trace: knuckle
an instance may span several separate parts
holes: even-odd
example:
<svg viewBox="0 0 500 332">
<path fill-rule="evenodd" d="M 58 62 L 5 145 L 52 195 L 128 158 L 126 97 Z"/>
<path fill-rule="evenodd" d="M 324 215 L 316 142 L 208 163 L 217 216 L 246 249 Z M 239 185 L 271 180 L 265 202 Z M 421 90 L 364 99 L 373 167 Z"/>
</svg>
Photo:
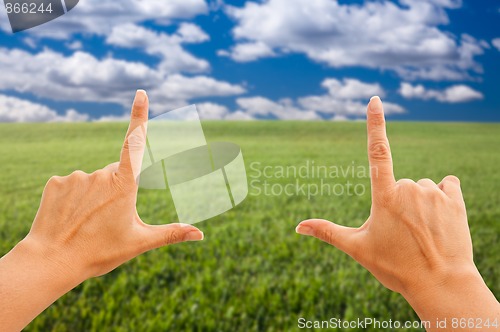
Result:
<svg viewBox="0 0 500 332">
<path fill-rule="evenodd" d="M 54 187 L 62 185 L 63 181 L 63 177 L 59 176 L 52 176 L 48 181 L 46 185 L 46 187 Z"/>
<path fill-rule="evenodd" d="M 165 236 L 165 243 L 168 244 L 173 244 L 181 242 L 183 238 L 183 234 L 181 229 L 180 228 L 176 228 L 171 231 L 166 233 Z"/>
<path fill-rule="evenodd" d="M 90 174 L 90 175 L 95 176 L 101 176 L 105 174 L 105 171 L 101 169 L 100 169 L 98 170 L 97 170 Z"/>
<path fill-rule="evenodd" d="M 405 186 L 411 187 L 415 186 L 416 183 L 413 180 L 405 178 L 397 181 L 396 184 L 401 187 L 407 187 Z"/>
<path fill-rule="evenodd" d="M 121 175 L 115 173 L 115 174 L 112 175 L 112 183 L 114 187 L 117 192 L 130 192 L 130 187 L 128 183 L 129 182 L 125 180 L 123 176 L 119 176 Z"/>
<path fill-rule="evenodd" d="M 144 114 L 147 108 L 146 105 L 138 105 L 134 103 L 132 107 L 131 118 L 134 120 L 140 120 L 144 118 Z"/>
<path fill-rule="evenodd" d="M 89 173 L 89 177 L 93 180 L 97 180 L 102 179 L 107 175 L 107 172 L 101 169 L 102 170 L 97 170 L 90 174 Z"/>
<path fill-rule="evenodd" d="M 369 145 L 369 157 L 373 160 L 385 161 L 390 159 L 390 151 L 387 142 L 381 141 L 377 141 L 372 143 Z"/>
<path fill-rule="evenodd" d="M 432 180 L 428 178 L 423 178 L 425 179 L 421 179 L 417 181 L 417 184 L 421 185 L 425 185 L 427 184 L 431 185 L 435 185 L 434 181 L 432 181 Z"/>
<path fill-rule="evenodd" d="M 88 176 L 88 174 L 80 170 L 77 170 L 73 172 L 68 176 L 69 179 L 76 180 L 81 180 Z"/>
<path fill-rule="evenodd" d="M 321 228 L 315 231 L 317 237 L 328 243 L 333 245 L 334 244 L 336 240 L 336 234 L 329 229 Z"/>
<path fill-rule="evenodd" d="M 146 142 L 146 139 L 144 135 L 141 133 L 133 131 L 129 136 L 127 140 L 128 145 L 127 143 L 129 149 L 135 149 L 140 148 L 144 146 Z"/>
<path fill-rule="evenodd" d="M 370 120 L 369 120 L 372 126 L 373 125 L 375 127 L 382 127 L 385 125 L 385 121 L 384 117 L 382 113 L 378 114 L 371 114 Z"/>
<path fill-rule="evenodd" d="M 401 190 L 410 191 L 408 192 L 414 193 L 420 190 L 421 188 L 421 186 L 412 180 L 410 179 L 401 179 L 396 182 L 396 184 L 397 188 Z"/>
<path fill-rule="evenodd" d="M 457 177 L 453 175 L 450 175 L 446 176 L 443 180 L 447 182 L 453 182 L 459 184 L 460 184 L 460 179 Z"/>
</svg>

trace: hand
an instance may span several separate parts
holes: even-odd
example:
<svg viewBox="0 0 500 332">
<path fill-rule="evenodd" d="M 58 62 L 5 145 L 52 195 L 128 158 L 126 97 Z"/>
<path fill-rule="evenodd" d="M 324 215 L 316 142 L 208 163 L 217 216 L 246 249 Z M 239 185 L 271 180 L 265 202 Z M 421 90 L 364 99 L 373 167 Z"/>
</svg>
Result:
<svg viewBox="0 0 500 332">
<path fill-rule="evenodd" d="M 372 273 L 384 286 L 403 295 L 415 307 L 427 307 L 419 310 L 425 318 L 437 312 L 427 314 L 426 310 L 430 301 L 439 301 L 439 294 L 453 291 L 457 294 L 468 287 L 462 284 L 481 286 L 484 294 L 484 283 L 474 264 L 472 243 L 468 226 L 465 204 L 463 199 L 459 179 L 453 176 L 447 176 L 438 185 L 428 178 L 415 182 L 407 179 L 395 181 L 389 143 L 386 135 L 385 122 L 382 103 L 378 97 L 374 97 L 370 102 L 367 113 L 368 141 L 368 151 L 371 175 L 372 195 L 372 205 L 370 217 L 361 228 L 351 228 L 340 226 L 325 220 L 308 220 L 299 224 L 296 231 L 301 234 L 314 236 L 344 251 Z M 484 302 L 498 304 L 496 300 L 487 302 L 493 295 L 488 291 L 489 295 Z M 483 311 L 479 317 L 485 317 Z M 439 303 L 445 308 L 445 303 Z"/>
<path fill-rule="evenodd" d="M 47 184 L 43 194 L 41 204 L 31 230 L 26 239 L 55 260 L 59 262 L 65 271 L 73 270 L 85 279 L 107 273 L 121 264 L 146 251 L 166 245 L 184 241 L 203 239 L 203 233 L 193 226 L 176 224 L 157 226 L 148 225 L 141 221 L 136 209 L 137 187 L 136 179 L 139 172 L 146 143 L 146 132 L 148 117 L 148 99 L 145 91 L 138 91 L 133 105 L 130 124 L 121 153 L 120 162 L 106 167 L 91 174 L 87 174 L 77 171 L 66 177 L 52 177 Z"/>
<path fill-rule="evenodd" d="M 112 164 L 91 174 L 77 171 L 66 177 L 52 177 L 47 184 L 43 193 L 41 204 L 29 234 L 8 254 L 0 260 L 0 325 L 3 331 L 20 330 L 44 309 L 59 297 L 86 279 L 102 275 L 140 254 L 155 248 L 184 241 L 203 240 L 203 233 L 191 225 L 175 224 L 156 226 L 148 225 L 141 221 L 136 209 L 136 202 L 138 186 L 136 180 L 141 168 L 142 158 L 146 143 L 146 132 L 148 117 L 148 99 L 145 91 L 138 91 L 132 109 L 130 124 L 122 149 L 119 163 Z"/>
</svg>

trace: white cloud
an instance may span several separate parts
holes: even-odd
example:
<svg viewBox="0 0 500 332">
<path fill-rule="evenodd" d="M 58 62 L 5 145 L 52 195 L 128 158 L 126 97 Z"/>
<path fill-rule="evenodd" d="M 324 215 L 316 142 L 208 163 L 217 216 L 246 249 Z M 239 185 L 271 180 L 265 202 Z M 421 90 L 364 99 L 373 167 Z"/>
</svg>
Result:
<svg viewBox="0 0 500 332">
<path fill-rule="evenodd" d="M 377 83 L 370 83 L 362 82 L 356 79 L 348 78 L 341 80 L 327 78 L 320 85 L 328 91 L 326 95 L 308 96 L 299 98 L 297 102 L 302 108 L 342 118 L 349 117 L 360 117 L 364 118 L 366 111 L 366 105 L 369 98 L 375 95 L 382 97 L 386 95 L 385 90 Z M 386 114 L 393 114 L 404 113 L 405 109 L 402 106 L 388 102 L 384 102 L 384 107 Z"/>
<path fill-rule="evenodd" d="M 205 60 L 197 58 L 183 49 L 181 44 L 186 43 L 194 43 L 206 41 L 209 37 L 195 24 L 182 24 L 176 34 L 169 35 L 164 33 L 158 33 L 152 30 L 133 24 L 125 24 L 114 27 L 106 39 L 107 44 L 128 48 L 137 48 L 149 54 L 160 56 L 162 59 L 158 69 L 167 73 L 190 72 L 202 72 L 208 70 L 211 65 Z"/>
<path fill-rule="evenodd" d="M 216 53 L 221 56 L 225 56 L 229 57 L 235 61 L 240 62 L 246 62 L 253 61 L 259 58 L 266 57 L 271 57 L 276 55 L 269 46 L 264 43 L 260 42 L 252 42 L 250 43 L 241 43 L 236 45 L 232 48 L 230 52 L 224 50 L 220 50 Z"/>
<path fill-rule="evenodd" d="M 201 120 L 253 120 L 254 118 L 249 114 L 241 111 L 231 112 L 226 106 L 211 102 L 204 102 L 196 104 L 199 116 Z M 96 120 L 100 122 L 115 122 L 128 121 L 130 116 L 129 112 L 124 114 L 116 116 L 103 116 Z M 171 108 L 175 109 L 176 107 Z"/>
<path fill-rule="evenodd" d="M 226 120 L 237 121 L 246 121 L 252 120 L 256 119 L 254 118 L 250 115 L 240 110 L 238 110 L 238 111 L 230 113 L 225 117 Z"/>
<path fill-rule="evenodd" d="M 128 122 L 130 119 L 130 113 L 125 113 L 121 115 L 106 115 L 102 116 L 95 120 L 93 121 L 98 122 Z"/>
<path fill-rule="evenodd" d="M 345 100 L 337 99 L 329 95 L 323 95 L 319 96 L 311 96 L 299 98 L 298 102 L 303 108 L 308 109 L 327 114 L 345 116 L 349 115 L 357 117 L 365 115 L 366 109 L 366 103 L 358 101 L 350 100 Z"/>
<path fill-rule="evenodd" d="M 33 49 L 36 49 L 38 45 L 37 46 L 37 41 L 35 39 L 28 37 L 27 37 L 23 39 L 23 42 L 29 47 Z"/>
<path fill-rule="evenodd" d="M 200 119 L 205 120 L 216 120 L 225 118 L 225 117 L 229 112 L 228 108 L 222 105 L 217 104 L 208 102 L 204 102 L 206 103 L 200 103 L 196 105 L 200 116 Z"/>
<path fill-rule="evenodd" d="M 199 43 L 204 42 L 210 40 L 209 35 L 204 32 L 200 27 L 194 24 L 190 23 L 181 23 L 177 33 L 181 40 L 186 43 Z"/>
<path fill-rule="evenodd" d="M 11 50 L 0 47 L 0 70 L 3 74 L 0 83 L 0 90 L 12 90 L 22 93 L 28 92 L 40 97 L 61 101 L 86 102 L 106 102 L 120 104 L 129 109 L 131 101 L 131 95 L 138 88 L 147 89 L 152 102 L 152 109 L 158 113 L 188 104 L 190 99 L 211 96 L 228 96 L 242 94 L 246 90 L 241 86 L 222 81 L 206 76 L 197 76 L 189 77 L 178 74 L 169 74 L 157 68 L 153 68 L 139 62 L 133 62 L 111 58 L 98 59 L 89 53 L 78 51 L 68 56 L 47 49 L 35 54 L 16 49 Z"/>
<path fill-rule="evenodd" d="M 73 109 L 67 110 L 65 115 L 59 115 L 56 111 L 51 109 L 46 106 L 40 104 L 14 97 L 0 94 L 0 122 L 74 122 L 87 121 L 90 117 L 86 114 L 82 114 Z"/>
<path fill-rule="evenodd" d="M 475 61 L 475 57 L 484 52 L 485 44 L 465 34 L 459 38 L 447 32 L 441 31 L 438 27 L 450 23 L 445 9 L 459 8 L 463 2 L 450 0 L 400 0 L 398 4 L 391 1 L 366 1 L 363 5 L 353 4 L 341 4 L 337 1 L 327 0 L 304 1 L 300 0 L 269 0 L 261 2 L 246 2 L 244 7 L 225 6 L 226 12 L 237 22 L 232 34 L 239 43 L 230 50 L 218 54 L 227 55 L 239 61 L 246 61 L 278 54 L 301 53 L 313 60 L 334 67 L 360 66 L 385 70 L 391 70 L 408 79 L 424 78 L 434 80 L 456 80 L 470 78 L 472 74 L 481 72 L 481 66 Z M 260 53 L 255 51 L 244 52 L 241 45 L 259 45 Z"/>
<path fill-rule="evenodd" d="M 60 101 L 117 103 L 129 108 L 131 100 L 130 95 L 138 88 L 146 89 L 150 97 L 152 112 L 159 113 L 188 104 L 190 99 L 206 97 L 238 95 L 245 92 L 245 88 L 239 85 L 221 81 L 204 75 L 196 76 L 184 76 L 180 73 L 197 73 L 209 71 L 210 65 L 207 60 L 198 58 L 184 49 L 184 44 L 207 42 L 210 36 L 194 23 L 180 22 L 176 31 L 170 34 L 152 30 L 139 25 L 141 22 L 154 20 L 158 24 L 171 24 L 179 19 L 184 19 L 208 12 L 207 2 L 200 0 L 174 0 L 164 1 L 148 0 L 136 1 L 86 0 L 78 5 L 74 10 L 53 22 L 28 31 L 31 41 L 35 42 L 37 37 L 52 38 L 67 38 L 76 33 L 103 36 L 106 44 L 114 47 L 134 49 L 159 58 L 157 65 L 150 66 L 143 62 L 117 59 L 110 53 L 105 58 L 98 58 L 92 54 L 81 51 L 83 45 L 80 40 L 68 40 L 64 45 L 75 52 L 69 56 L 47 49 L 37 53 L 32 53 L 17 49 L 0 48 L 0 71 L 3 75 L 0 85 L 0 90 L 12 90 L 22 93 L 30 93 L 36 96 Z"/>
<path fill-rule="evenodd" d="M 146 88 L 152 88 L 163 78 L 157 71 L 141 63 L 107 58 L 101 60 L 88 53 L 77 51 L 69 57 L 47 49 L 41 52 L 33 54 L 17 49 L 0 48 L 0 70 L 3 74 L 0 83 L 0 90 L 13 90 L 23 93 L 28 92 L 40 97 L 56 100 L 125 103 L 123 98 L 127 96 L 139 86 Z"/>
<path fill-rule="evenodd" d="M 341 81 L 334 79 L 326 79 L 322 82 L 321 86 L 328 90 L 329 94 L 334 97 L 341 99 L 365 99 L 377 95 L 381 97 L 385 97 L 385 92 L 381 86 L 377 83 L 370 84 L 362 82 L 356 79 L 346 78 Z"/>
<path fill-rule="evenodd" d="M 66 47 L 71 50 L 79 50 L 83 48 L 83 45 L 81 41 L 77 40 L 73 41 L 68 43 L 66 43 Z"/>
<path fill-rule="evenodd" d="M 256 96 L 257 97 L 240 98 L 236 99 L 236 102 L 242 111 L 253 117 L 258 116 L 271 116 L 277 119 L 284 120 L 317 120 L 321 119 L 319 115 L 314 112 L 297 108 L 290 99 L 286 99 L 275 102 L 264 97 Z"/>
<path fill-rule="evenodd" d="M 358 80 L 350 78 L 339 80 L 331 78 L 327 78 L 320 85 L 328 91 L 328 94 L 300 97 L 295 100 L 287 98 L 280 100 L 276 102 L 260 96 L 245 98 L 238 98 L 236 101 L 241 110 L 253 117 L 271 117 L 284 120 L 313 120 L 326 118 L 330 120 L 365 119 L 367 100 L 374 95 L 385 96 L 385 91 L 379 84 L 362 82 Z M 389 102 L 384 102 L 384 108 L 387 115 L 404 113 L 405 109 L 400 105 Z"/>
<path fill-rule="evenodd" d="M 228 83 L 205 75 L 195 76 L 184 76 L 180 73 L 192 73 L 208 72 L 210 68 L 209 62 L 199 58 L 184 49 L 184 44 L 201 43 L 210 40 L 209 35 L 198 26 L 192 23 L 178 21 L 208 13 L 208 4 L 203 0 L 171 0 L 167 1 L 147 0 L 135 1 L 88 0 L 80 2 L 78 6 L 67 14 L 51 22 L 27 31 L 26 43 L 34 48 L 44 38 L 65 39 L 64 45 L 75 53 L 68 55 L 47 49 L 34 53 L 18 49 L 0 48 L 0 70 L 3 74 L 0 83 L 0 90 L 12 90 L 58 101 L 115 103 L 129 109 L 133 92 L 138 88 L 146 89 L 150 97 L 152 113 L 159 113 L 189 104 L 191 99 L 206 97 L 238 95 L 245 92 L 245 88 L 240 85 Z M 81 39 L 69 38 L 79 33 L 83 39 L 89 36 L 101 36 L 107 45 L 118 48 L 130 48 L 159 58 L 157 64 L 153 66 L 140 61 L 131 61 L 114 58 L 110 51 L 106 57 L 101 58 L 81 50 L 83 46 Z M 154 21 L 156 25 L 167 25 L 178 24 L 177 30 L 172 33 L 158 32 L 140 25 L 147 21 Z M 126 116 L 104 116 L 100 120 L 124 120 Z M 4 19 L 0 25 L 5 30 L 11 30 Z"/>
<path fill-rule="evenodd" d="M 153 20 L 161 24 L 170 24 L 173 20 L 180 19 L 188 19 L 201 14 L 206 14 L 208 11 L 207 3 L 203 0 L 170 0 L 166 1 L 150 0 L 122 0 L 118 1 L 114 0 L 86 0 L 79 2 L 78 6 L 67 14 L 53 21 L 33 29 L 28 30 L 27 33 L 36 36 L 63 39 L 67 39 L 72 35 L 78 33 L 86 34 L 105 35 L 109 34 L 112 28 L 121 24 L 136 23 Z M 0 26 L 6 31 L 10 31 L 5 11 L 0 11 L 4 14 L 0 21 Z"/>
<path fill-rule="evenodd" d="M 163 83 L 159 89 L 171 98 L 187 99 L 214 96 L 221 96 L 236 95 L 244 93 L 245 89 L 239 85 L 235 85 L 225 82 L 216 80 L 207 76 L 199 76 L 189 77 L 176 74 L 168 77 Z"/>
<path fill-rule="evenodd" d="M 496 38 L 492 40 L 492 43 L 495 48 L 497 48 L 498 51 L 500 51 L 500 38 Z"/>
<path fill-rule="evenodd" d="M 229 96 L 242 94 L 246 91 L 243 87 L 225 82 L 216 80 L 207 76 L 202 76 L 188 77 L 177 74 L 167 77 L 163 82 L 159 83 L 157 87 L 147 90 L 151 100 L 151 109 L 153 114 L 157 114 L 186 105 L 190 99 L 197 98 L 220 96 Z"/>
<path fill-rule="evenodd" d="M 221 105 L 209 102 L 201 103 L 196 105 L 200 116 L 200 120 L 233 120 L 237 121 L 246 120 L 253 120 L 254 118 L 249 114 L 241 111 L 231 112 L 229 110 L 226 106 Z"/>
<path fill-rule="evenodd" d="M 346 117 L 341 115 L 337 115 L 333 117 L 329 120 L 331 121 L 338 122 L 343 122 L 348 121 L 350 120 Z"/>
<path fill-rule="evenodd" d="M 74 109 L 68 109 L 65 114 L 64 116 L 57 116 L 54 120 L 54 121 L 59 122 L 84 122 L 89 120 L 90 118 L 88 114 L 83 114 Z"/>
<path fill-rule="evenodd" d="M 471 88 L 471 87 L 464 85 L 455 85 L 442 90 L 427 89 L 422 85 L 412 85 L 408 83 L 402 83 L 400 89 L 400 94 L 404 97 L 410 99 L 419 99 L 428 100 L 433 99 L 441 102 L 454 103 L 459 103 L 483 99 L 484 97 L 482 93 Z"/>
</svg>

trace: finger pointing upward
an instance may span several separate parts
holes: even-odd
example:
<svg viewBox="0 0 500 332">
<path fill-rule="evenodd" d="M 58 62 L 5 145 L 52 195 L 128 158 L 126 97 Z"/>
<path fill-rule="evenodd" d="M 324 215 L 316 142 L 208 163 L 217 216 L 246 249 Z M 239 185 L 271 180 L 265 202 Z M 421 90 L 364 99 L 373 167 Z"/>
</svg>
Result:
<svg viewBox="0 0 500 332">
<path fill-rule="evenodd" d="M 372 191 L 372 198 L 376 199 L 379 194 L 385 192 L 390 189 L 395 185 L 395 180 L 393 172 L 393 166 L 389 143 L 386 132 L 385 120 L 383 106 L 379 96 L 374 96 L 370 101 L 367 111 L 368 148 L 368 153 L 370 168 Z"/>
<path fill-rule="evenodd" d="M 126 136 L 122 149 L 120 160 L 117 173 L 125 179 L 129 181 L 135 181 L 140 172 L 144 150 L 146 145 L 146 139 L 148 116 L 148 98 L 146 92 L 143 90 L 137 90 L 132 108 L 129 127 Z"/>
</svg>

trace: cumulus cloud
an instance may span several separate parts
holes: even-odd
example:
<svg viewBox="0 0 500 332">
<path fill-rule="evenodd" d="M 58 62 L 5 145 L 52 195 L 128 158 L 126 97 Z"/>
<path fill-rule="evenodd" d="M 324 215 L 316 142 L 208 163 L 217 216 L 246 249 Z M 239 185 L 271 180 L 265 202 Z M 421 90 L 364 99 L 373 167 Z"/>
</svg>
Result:
<svg viewBox="0 0 500 332">
<path fill-rule="evenodd" d="M 363 5 L 353 4 L 342 4 L 336 1 L 328 0 L 305 1 L 299 0 L 270 0 L 261 2 L 246 2 L 244 7 L 226 6 L 225 11 L 237 22 L 232 34 L 239 43 L 228 51 L 218 53 L 232 57 L 236 61 L 249 61 L 278 54 L 301 53 L 313 60 L 335 67 L 357 66 L 391 70 L 408 79 L 423 78 L 433 80 L 457 80 L 469 78 L 475 73 L 480 73 L 482 69 L 475 57 L 483 53 L 486 46 L 484 41 L 479 41 L 467 35 L 456 37 L 437 28 L 450 22 L 445 9 L 461 8 L 462 2 L 458 0 L 399 0 L 399 4 L 391 1 L 367 1 Z"/>
<path fill-rule="evenodd" d="M 210 39 L 209 35 L 205 32 L 198 26 L 194 24 L 190 23 L 185 23 L 185 22 L 180 24 L 177 34 L 182 42 L 189 43 L 199 43 L 207 41 Z"/>
<path fill-rule="evenodd" d="M 385 92 L 381 86 L 377 83 L 368 83 L 362 82 L 356 79 L 348 78 L 342 80 L 342 81 L 335 79 L 325 79 L 321 84 L 321 86 L 328 90 L 329 94 L 334 97 L 345 100 L 346 99 L 365 99 L 377 95 L 381 97 L 385 97 Z"/>
<path fill-rule="evenodd" d="M 69 42 L 65 44 L 68 49 L 73 50 L 79 50 L 83 48 L 83 46 L 82 42 L 78 40 L 73 40 L 75 41 Z"/>
<path fill-rule="evenodd" d="M 323 113 L 327 116 L 329 115 L 355 118 L 365 118 L 367 101 L 353 100 L 341 100 L 329 95 L 323 95 L 321 96 L 311 96 L 299 98 L 298 102 L 303 108 L 312 110 Z M 404 113 L 405 111 L 404 107 L 390 102 L 384 102 L 384 110 L 387 115 L 398 114 Z"/>
<path fill-rule="evenodd" d="M 247 91 L 242 86 L 216 80 L 207 76 L 200 76 L 188 77 L 177 74 L 167 77 L 163 82 L 159 83 L 157 87 L 153 88 L 148 91 L 151 101 L 151 109 L 154 114 L 165 112 L 188 104 L 190 99 L 196 98 L 239 95 Z"/>
<path fill-rule="evenodd" d="M 246 90 L 241 86 L 222 81 L 206 76 L 184 76 L 180 74 L 173 74 L 148 66 L 143 63 L 121 60 L 108 57 L 99 59 L 88 53 L 78 51 L 69 56 L 46 49 L 41 52 L 34 54 L 21 50 L 0 48 L 0 70 L 3 74 L 0 84 L 0 90 L 12 90 L 22 93 L 28 92 L 37 96 L 58 101 L 89 102 L 104 102 L 120 104 L 127 108 L 130 106 L 130 96 L 138 87 L 146 89 L 151 98 L 153 111 L 161 112 L 185 105 L 190 99 L 211 96 L 228 96 L 242 94 Z"/>
<path fill-rule="evenodd" d="M 80 40 L 68 40 L 63 44 L 75 53 L 68 55 L 48 49 L 33 53 L 18 49 L 0 48 L 0 71 L 3 75 L 0 85 L 0 90 L 13 90 L 20 93 L 29 93 L 39 97 L 60 101 L 113 103 L 122 105 L 128 109 L 131 101 L 130 95 L 138 88 L 146 89 L 150 97 L 152 113 L 159 113 L 186 105 L 193 98 L 236 95 L 246 92 L 242 85 L 228 83 L 205 75 L 193 76 L 184 76 L 184 73 L 194 74 L 209 71 L 210 65 L 208 61 L 197 57 L 184 49 L 184 44 L 201 43 L 209 40 L 210 36 L 197 25 L 185 22 L 178 23 L 177 28 L 173 33 L 159 32 L 139 25 L 140 22 L 155 19 L 157 24 L 171 24 L 179 19 L 189 18 L 207 12 L 207 4 L 202 0 L 190 0 L 159 2 L 155 0 L 131 1 L 88 0 L 80 3 L 76 9 L 51 23 L 28 31 L 30 37 L 25 38 L 35 46 L 38 38 L 66 38 L 77 33 L 102 36 L 105 44 L 117 48 L 133 49 L 156 57 L 160 60 L 153 66 L 136 60 L 132 61 L 114 58 L 111 52 L 101 58 L 81 50 L 84 46 Z M 103 120 L 120 120 L 124 117 L 102 117 Z M 73 16 L 76 11 L 78 20 Z"/>
<path fill-rule="evenodd" d="M 216 120 L 225 118 L 225 116 L 229 113 L 229 109 L 225 106 L 209 102 L 204 102 L 206 103 L 200 103 L 196 105 L 198 110 L 199 115 L 202 120 Z"/>
<path fill-rule="evenodd" d="M 3 74 L 0 83 L 0 90 L 14 90 L 21 93 L 28 92 L 37 96 L 55 100 L 124 103 L 124 98 L 138 87 L 151 88 L 162 79 L 160 73 L 142 63 L 132 62 L 110 58 L 98 59 L 91 54 L 79 51 L 67 56 L 47 49 L 41 52 L 33 54 L 22 50 L 0 48 L 0 70 Z"/>
<path fill-rule="evenodd" d="M 232 112 L 225 106 L 219 104 L 208 102 L 203 103 L 196 104 L 201 120 L 253 120 L 254 118 L 250 115 L 244 112 L 240 111 Z"/>
<path fill-rule="evenodd" d="M 500 51 L 500 38 L 496 38 L 492 40 L 492 43 L 495 48 L 497 48 L 498 51 Z"/>
<path fill-rule="evenodd" d="M 54 110 L 40 104 L 14 97 L 0 94 L 0 122 L 75 122 L 88 121 L 89 115 L 80 113 L 73 109 L 67 110 L 64 115 L 60 115 Z"/>
<path fill-rule="evenodd" d="M 458 103 L 467 102 L 475 100 L 480 100 L 484 98 L 482 93 L 471 88 L 471 87 L 464 85 L 455 85 L 442 90 L 427 89 L 422 85 L 412 85 L 408 83 L 402 83 L 399 91 L 402 96 L 409 99 L 418 99 L 429 100 L 433 99 L 441 102 L 454 103 Z"/>
<path fill-rule="evenodd" d="M 23 39 L 24 44 L 25 44 L 29 47 L 33 49 L 36 49 L 38 47 L 37 42 L 35 39 L 28 37 L 27 37 Z"/>
<path fill-rule="evenodd" d="M 108 35 L 113 27 L 124 24 L 133 23 L 138 23 L 152 20 L 160 24 L 168 24 L 177 19 L 188 19 L 201 14 L 206 14 L 208 11 L 207 3 L 203 0 L 170 0 L 166 1 L 150 0 L 122 0 L 118 1 L 114 0 L 87 0 L 79 2 L 78 6 L 67 14 L 53 21 L 33 29 L 26 31 L 33 36 L 66 39 L 75 34 L 79 33 L 83 34 Z M 1 11 L 2 15 L 0 22 L 0 26 L 5 31 L 10 31 L 5 11 Z"/>
<path fill-rule="evenodd" d="M 237 98 L 236 102 L 241 109 L 239 111 L 245 113 L 254 118 L 259 116 L 264 117 L 271 117 L 282 120 L 318 120 L 322 118 L 315 112 L 298 108 L 291 99 L 284 99 L 276 102 L 261 96 L 255 96 L 257 97 Z"/>
<path fill-rule="evenodd" d="M 188 43 L 196 43 L 203 42 L 209 39 L 208 35 L 196 25 L 187 23 L 182 23 L 177 32 L 171 35 L 163 33 L 158 33 L 152 30 L 133 24 L 125 24 L 114 27 L 106 39 L 106 42 L 111 45 L 127 48 L 137 48 L 149 54 L 158 56 L 162 59 L 158 69 L 165 73 L 192 72 L 202 72 L 208 70 L 210 66 L 206 60 L 200 59 L 194 56 L 183 48 L 181 44 Z"/>
<path fill-rule="evenodd" d="M 240 110 L 228 114 L 225 119 L 227 120 L 238 121 L 245 121 L 254 120 L 254 118 L 250 115 Z"/>
<path fill-rule="evenodd" d="M 231 58 L 236 61 L 241 62 L 246 62 L 253 61 L 260 58 L 267 57 L 271 57 L 276 55 L 269 46 L 264 43 L 260 42 L 252 42 L 250 43 L 241 43 L 234 46 L 231 50 L 232 51 L 220 50 L 216 53 L 221 56 L 226 56 Z"/>
<path fill-rule="evenodd" d="M 342 119 L 349 117 L 364 117 L 366 112 L 366 104 L 368 99 L 375 95 L 382 97 L 386 95 L 385 90 L 377 83 L 370 83 L 362 82 L 356 79 L 348 78 L 340 80 L 330 78 L 323 81 L 321 86 L 329 92 L 325 95 L 309 96 L 298 98 L 298 104 L 303 108 L 333 116 Z M 384 102 L 384 107 L 386 114 L 393 114 L 404 113 L 405 109 L 401 106 L 390 102 Z"/>
<path fill-rule="evenodd" d="M 98 118 L 93 121 L 95 122 L 126 122 L 130 120 L 130 115 L 129 113 L 125 113 L 121 115 L 105 115 Z"/>
<path fill-rule="evenodd" d="M 254 118 L 273 118 L 285 120 L 315 120 L 325 118 L 331 120 L 362 119 L 365 117 L 368 98 L 374 95 L 385 96 L 385 92 L 379 84 L 362 82 L 358 80 L 350 78 L 340 80 L 329 78 L 323 81 L 321 86 L 327 90 L 328 94 L 301 97 L 294 99 L 287 98 L 276 101 L 260 96 L 242 98 L 238 98 L 236 101 L 241 110 Z M 387 115 L 404 113 L 405 109 L 400 105 L 389 102 L 384 102 L 384 107 Z"/>
<path fill-rule="evenodd" d="M 204 102 L 200 103 L 197 103 L 196 106 L 199 116 L 201 120 L 253 120 L 253 118 L 248 114 L 241 111 L 231 112 L 226 106 L 211 102 Z M 103 116 L 95 120 L 97 122 L 122 122 L 129 121 L 130 115 L 129 113 L 126 113 L 122 115 L 111 115 Z"/>
</svg>

